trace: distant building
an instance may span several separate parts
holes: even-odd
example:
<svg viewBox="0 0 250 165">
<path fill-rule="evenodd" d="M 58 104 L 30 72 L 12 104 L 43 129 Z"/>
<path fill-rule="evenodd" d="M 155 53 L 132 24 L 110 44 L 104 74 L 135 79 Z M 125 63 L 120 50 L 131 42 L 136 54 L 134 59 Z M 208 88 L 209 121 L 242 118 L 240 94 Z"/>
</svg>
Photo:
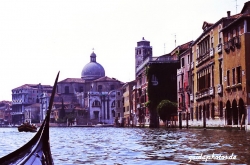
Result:
<svg viewBox="0 0 250 165">
<path fill-rule="evenodd" d="M 25 84 L 21 86 L 13 89 L 12 90 L 12 113 L 11 111 L 12 119 L 12 123 L 15 124 L 20 124 L 24 122 L 25 120 L 25 107 L 40 102 L 40 95 L 45 92 L 46 93 L 51 93 L 52 91 L 52 86 L 48 85 L 34 84 Z"/>
<path fill-rule="evenodd" d="M 183 53 L 179 54 L 179 58 L 180 64 L 179 69 L 177 69 L 177 97 L 179 120 L 190 120 L 190 111 L 192 116 L 193 114 L 193 108 L 191 102 L 193 102 L 193 88 L 192 84 L 191 75 L 193 67 L 192 56 L 192 51 L 191 46 L 192 42 L 190 42 L 190 44 L 187 49 Z"/>
<path fill-rule="evenodd" d="M 123 108 L 124 116 L 124 120 L 123 122 L 124 126 L 132 126 L 135 115 L 133 113 L 133 103 L 132 98 L 133 88 L 136 84 L 136 81 L 134 80 L 135 81 L 128 82 L 124 84 L 122 88 L 123 90 Z"/>
<path fill-rule="evenodd" d="M 24 121 L 30 123 L 40 123 L 40 103 L 36 103 L 25 107 L 24 115 L 25 117 Z"/>
<path fill-rule="evenodd" d="M 0 104 L 0 126 L 5 125 L 11 125 L 12 123 L 11 110 L 12 112 L 11 106 L 11 102 L 9 101 L 1 101 Z"/>
</svg>

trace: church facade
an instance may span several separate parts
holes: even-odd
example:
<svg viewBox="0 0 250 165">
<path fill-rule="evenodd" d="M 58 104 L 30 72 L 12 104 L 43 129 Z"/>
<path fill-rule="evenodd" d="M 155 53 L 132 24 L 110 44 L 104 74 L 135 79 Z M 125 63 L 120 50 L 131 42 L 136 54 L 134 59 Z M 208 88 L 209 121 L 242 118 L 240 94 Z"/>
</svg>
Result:
<svg viewBox="0 0 250 165">
<path fill-rule="evenodd" d="M 81 74 L 81 78 L 68 78 L 59 82 L 57 86 L 57 102 L 54 104 L 57 105 L 57 109 L 59 114 L 61 109 L 69 107 L 68 105 L 71 105 L 71 113 L 75 115 L 76 119 L 74 120 L 74 124 L 83 125 L 95 124 L 100 123 L 113 124 L 117 118 L 121 123 L 123 115 L 121 89 L 124 83 L 116 79 L 105 76 L 105 71 L 101 64 L 97 63 L 96 58 L 96 54 L 93 52 L 90 56 L 90 62 L 85 65 L 82 70 Z M 80 110 L 83 113 L 79 113 Z M 61 103 L 63 99 L 63 104 Z"/>
</svg>

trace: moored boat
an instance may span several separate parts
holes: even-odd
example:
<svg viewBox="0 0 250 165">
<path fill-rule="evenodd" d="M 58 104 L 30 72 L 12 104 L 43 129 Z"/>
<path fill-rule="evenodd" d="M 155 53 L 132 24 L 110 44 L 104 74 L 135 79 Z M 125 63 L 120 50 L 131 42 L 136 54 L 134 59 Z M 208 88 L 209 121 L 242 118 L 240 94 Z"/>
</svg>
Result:
<svg viewBox="0 0 250 165">
<path fill-rule="evenodd" d="M 0 164 L 3 165 L 11 165 L 9 164 L 21 165 L 25 164 L 30 165 L 53 165 L 54 163 L 52 157 L 50 148 L 49 131 L 49 125 L 50 115 L 56 90 L 58 78 L 59 76 L 59 72 L 58 72 L 53 88 L 50 100 L 48 109 L 44 120 L 38 131 L 32 139 L 27 143 L 20 148 L 9 154 L 1 158 L 0 159 Z"/>
<path fill-rule="evenodd" d="M 94 125 L 94 127 L 113 127 L 115 125 L 111 124 L 99 124 L 101 123 Z"/>
<path fill-rule="evenodd" d="M 18 126 L 18 131 L 21 132 L 37 132 L 37 128 L 36 125 L 27 123 L 23 123 L 22 125 Z"/>
</svg>

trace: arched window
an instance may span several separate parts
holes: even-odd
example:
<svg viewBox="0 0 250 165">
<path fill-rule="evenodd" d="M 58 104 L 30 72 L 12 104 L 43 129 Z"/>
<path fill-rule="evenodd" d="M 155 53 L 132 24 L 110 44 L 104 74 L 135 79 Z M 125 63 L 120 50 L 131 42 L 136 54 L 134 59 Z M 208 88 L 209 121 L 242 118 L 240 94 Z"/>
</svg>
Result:
<svg viewBox="0 0 250 165">
<path fill-rule="evenodd" d="M 94 107 L 100 107 L 101 105 L 100 101 L 96 100 L 95 100 L 92 105 Z"/>
<path fill-rule="evenodd" d="M 111 107 L 115 107 L 115 101 L 113 101 L 111 105 Z"/>
</svg>

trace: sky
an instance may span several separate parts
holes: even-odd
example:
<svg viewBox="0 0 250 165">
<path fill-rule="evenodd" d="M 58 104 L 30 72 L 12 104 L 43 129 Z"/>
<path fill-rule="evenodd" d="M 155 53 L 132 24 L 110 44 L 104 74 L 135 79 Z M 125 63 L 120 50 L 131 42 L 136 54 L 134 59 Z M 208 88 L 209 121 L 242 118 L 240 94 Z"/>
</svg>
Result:
<svg viewBox="0 0 250 165">
<path fill-rule="evenodd" d="M 148 40 L 153 48 L 153 56 L 159 56 L 172 51 L 177 46 L 198 38 L 202 31 L 203 22 L 215 23 L 221 18 L 227 16 L 227 11 L 231 11 L 231 15 L 239 13 L 247 0 L 147 0 L 50 0 L 46 1 L 30 0 L 0 0 L 0 101 L 5 100 L 12 101 L 11 90 L 25 84 L 32 84 L 53 85 L 57 72 L 60 71 L 59 81 L 69 78 L 81 78 L 81 72 L 84 66 L 90 62 L 90 54 L 94 51 L 97 56 L 96 60 L 104 67 L 106 76 L 115 78 L 123 82 L 131 81 L 135 79 L 135 48 L 137 44 L 143 37 Z"/>
</svg>

